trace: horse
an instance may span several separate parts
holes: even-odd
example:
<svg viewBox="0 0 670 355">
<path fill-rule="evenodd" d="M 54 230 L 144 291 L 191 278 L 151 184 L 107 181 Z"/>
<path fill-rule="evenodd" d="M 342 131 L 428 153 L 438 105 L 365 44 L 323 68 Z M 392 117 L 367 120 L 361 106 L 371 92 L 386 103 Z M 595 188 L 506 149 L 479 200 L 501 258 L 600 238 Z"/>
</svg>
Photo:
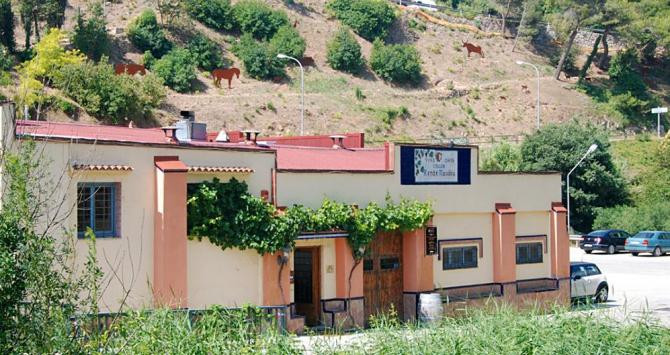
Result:
<svg viewBox="0 0 670 355">
<path fill-rule="evenodd" d="M 130 63 L 132 64 L 116 64 L 115 63 L 114 68 L 116 75 L 126 74 L 130 75 L 134 75 L 138 73 L 141 75 L 145 75 L 146 73 L 146 69 L 144 65 L 134 64 Z"/>
<path fill-rule="evenodd" d="M 464 47 L 467 49 L 468 53 L 468 58 L 469 58 L 471 53 L 473 52 L 478 54 L 483 58 L 484 56 L 481 47 L 471 43 L 467 42 L 462 42 Z"/>
<path fill-rule="evenodd" d="M 232 90 L 231 83 L 234 76 L 236 76 L 239 80 L 240 70 L 237 68 L 230 68 L 224 69 L 218 68 L 220 69 L 214 69 L 211 74 L 214 79 L 214 83 L 217 87 L 221 87 L 220 86 L 221 79 L 228 79 L 228 88 Z"/>
</svg>

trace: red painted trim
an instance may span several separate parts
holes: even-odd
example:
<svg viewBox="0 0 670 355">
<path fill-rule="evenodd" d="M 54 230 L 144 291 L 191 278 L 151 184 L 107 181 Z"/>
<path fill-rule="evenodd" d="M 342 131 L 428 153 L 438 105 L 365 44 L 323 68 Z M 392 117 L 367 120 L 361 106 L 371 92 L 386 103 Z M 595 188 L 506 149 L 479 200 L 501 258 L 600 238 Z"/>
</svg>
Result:
<svg viewBox="0 0 670 355">
<path fill-rule="evenodd" d="M 496 203 L 495 205 L 495 209 L 497 213 L 502 214 L 512 214 L 516 213 L 516 210 L 512 207 L 510 203 Z"/>
<path fill-rule="evenodd" d="M 552 211 L 562 213 L 567 213 L 567 209 L 563 206 L 562 202 L 553 202 L 552 201 L 551 206 Z"/>
<path fill-rule="evenodd" d="M 178 156 L 155 156 L 154 159 L 155 166 L 159 169 L 164 172 L 188 172 L 188 167 L 184 163 L 180 161 Z"/>
</svg>

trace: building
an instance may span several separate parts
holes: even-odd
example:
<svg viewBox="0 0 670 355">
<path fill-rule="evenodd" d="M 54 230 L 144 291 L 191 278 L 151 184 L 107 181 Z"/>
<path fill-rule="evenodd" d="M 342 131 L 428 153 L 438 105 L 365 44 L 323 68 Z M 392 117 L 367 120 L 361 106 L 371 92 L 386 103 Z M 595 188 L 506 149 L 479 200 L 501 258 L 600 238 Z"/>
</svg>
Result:
<svg viewBox="0 0 670 355">
<path fill-rule="evenodd" d="M 295 331 L 304 325 L 345 326 L 364 325 L 366 316 L 394 307 L 405 320 L 417 319 L 423 293 L 442 293 L 445 313 L 467 304 L 476 305 L 490 298 L 520 305 L 565 303 L 569 301 L 569 247 L 565 211 L 561 204 L 561 178 L 559 173 L 508 174 L 478 171 L 478 150 L 475 146 L 387 144 L 380 148 L 364 148 L 363 135 L 257 138 L 253 132 L 227 134 L 226 141 L 216 141 L 225 135 L 206 133 L 206 128 L 187 117 L 175 127 L 147 129 L 33 121 L 15 121 L 13 104 L 3 104 L 0 118 L 3 149 L 13 149 L 17 140 L 32 139 L 40 143 L 51 177 L 67 177 L 44 182 L 55 190 L 54 201 L 63 201 L 72 213 L 65 218 L 66 224 L 79 233 L 89 224 L 96 230 L 98 255 L 108 284 L 100 304 L 103 310 L 116 311 L 122 299 L 130 307 L 152 307 L 157 304 L 183 308 L 201 309 L 215 304 L 229 307 L 251 304 L 287 309 L 286 326 Z M 428 228 L 402 233 L 383 233 L 376 238 L 366 259 L 351 272 L 354 261 L 345 233 L 301 234 L 294 250 L 288 251 L 288 268 L 278 262 L 283 253 L 260 255 L 252 250 L 222 249 L 206 241 L 187 240 L 187 184 L 210 180 L 216 177 L 222 180 L 233 178 L 247 182 L 250 192 L 278 206 L 302 205 L 317 208 L 324 198 L 364 206 L 373 201 L 383 205 L 386 195 L 433 202 L 434 215 Z M 77 239 L 78 258 L 84 261 L 87 245 L 85 240 Z M 85 202 L 77 196 L 90 196 L 93 202 Z"/>
</svg>

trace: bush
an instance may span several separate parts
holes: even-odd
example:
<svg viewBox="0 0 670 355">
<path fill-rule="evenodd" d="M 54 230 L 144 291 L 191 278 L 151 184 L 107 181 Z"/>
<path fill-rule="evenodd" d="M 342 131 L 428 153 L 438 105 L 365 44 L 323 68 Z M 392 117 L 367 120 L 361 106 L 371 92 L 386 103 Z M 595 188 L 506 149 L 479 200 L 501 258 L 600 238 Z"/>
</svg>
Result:
<svg viewBox="0 0 670 355">
<path fill-rule="evenodd" d="M 190 40 L 187 49 L 191 54 L 196 65 L 203 70 L 208 71 L 224 66 L 224 62 L 221 49 L 218 44 L 201 34 L 199 34 Z"/>
<path fill-rule="evenodd" d="M 232 8 L 229 0 L 186 0 L 185 4 L 187 12 L 194 18 L 208 27 L 218 30 L 224 30 L 228 31 L 233 30 L 236 26 Z"/>
<path fill-rule="evenodd" d="M 290 26 L 282 26 L 271 39 L 270 44 L 277 53 L 282 53 L 295 58 L 299 59 L 303 57 L 306 47 L 305 41 L 296 29 Z"/>
<path fill-rule="evenodd" d="M 333 69 L 353 73 L 358 73 L 365 64 L 364 60 L 361 53 L 361 46 L 348 29 L 343 27 L 339 29 L 333 38 L 327 43 L 327 61 Z"/>
<path fill-rule="evenodd" d="M 101 3 L 95 2 L 88 11 L 92 14 L 86 21 L 80 12 L 78 13 L 75 26 L 73 31 L 72 40 L 74 46 L 90 58 L 97 61 L 107 52 L 109 41 L 106 28 L 106 22 Z"/>
<path fill-rule="evenodd" d="M 104 56 L 102 61 L 97 64 L 90 62 L 65 66 L 62 70 L 63 74 L 54 84 L 68 96 L 80 104 L 89 114 L 114 124 L 121 123 L 125 119 L 134 119 L 148 116 L 153 108 L 157 107 L 165 97 L 165 90 L 162 85 L 162 81 L 152 74 L 148 74 L 140 79 L 129 75 L 116 75 L 112 66 L 106 62 Z"/>
<path fill-rule="evenodd" d="M 372 52 L 370 60 L 370 65 L 374 72 L 386 81 L 401 84 L 409 83 L 410 84 L 418 84 L 421 80 L 421 60 L 420 55 L 416 49 L 410 45 L 397 44 L 391 45 L 385 45 L 380 40 L 376 40 Z"/>
<path fill-rule="evenodd" d="M 596 215 L 593 226 L 594 229 L 621 229 L 629 232 L 634 233 L 644 230 L 670 230 L 670 206 L 664 201 L 660 202 L 656 202 L 644 203 L 639 206 L 620 206 L 609 208 L 600 208 L 596 210 Z"/>
<path fill-rule="evenodd" d="M 196 63 L 192 55 L 187 49 L 178 48 L 171 51 L 160 59 L 152 63 L 151 68 L 152 72 L 162 79 L 167 86 L 178 92 L 183 93 L 192 91 L 193 87 L 193 82 L 197 79 L 196 70 Z"/>
<path fill-rule="evenodd" d="M 10 70 L 13 66 L 14 65 L 14 61 L 7 48 L 0 44 L 0 71 L 6 71 Z"/>
<path fill-rule="evenodd" d="M 289 25 L 289 20 L 286 14 L 282 11 L 273 10 L 270 6 L 259 0 L 242 0 L 233 6 L 233 14 L 241 32 L 250 34 L 255 38 L 261 40 L 271 39 L 280 27 Z"/>
<path fill-rule="evenodd" d="M 277 53 L 270 45 L 256 41 L 250 34 L 242 35 L 241 40 L 233 47 L 233 51 L 242 62 L 247 75 L 253 78 L 260 79 L 271 79 L 280 76 L 284 76 L 284 64 L 276 58 Z"/>
<path fill-rule="evenodd" d="M 387 37 L 390 28 L 396 17 L 393 7 L 385 0 L 332 0 L 327 4 L 327 8 L 333 12 L 335 16 L 346 25 L 350 27 L 357 33 L 364 38 L 370 41 L 379 38 L 383 39 Z"/>
<path fill-rule="evenodd" d="M 12 10 L 11 0 L 0 0 L 0 44 L 7 48 L 12 53 L 15 49 L 14 16 Z"/>
<path fill-rule="evenodd" d="M 133 45 L 143 52 L 149 50 L 155 57 L 160 58 L 172 49 L 172 44 L 167 38 L 164 30 L 159 27 L 155 13 L 151 10 L 145 10 L 128 25 L 128 37 Z"/>
<path fill-rule="evenodd" d="M 519 147 L 506 142 L 502 142 L 489 149 L 483 151 L 481 158 L 480 170 L 484 171 L 511 172 L 515 172 L 519 171 L 522 158 Z"/>
<path fill-rule="evenodd" d="M 630 92 L 637 97 L 645 96 L 647 89 L 646 85 L 639 74 L 637 73 L 636 68 L 639 64 L 637 56 L 632 48 L 618 53 L 612 58 L 608 72 L 609 75 L 615 86 L 613 90 L 616 93 Z"/>
</svg>

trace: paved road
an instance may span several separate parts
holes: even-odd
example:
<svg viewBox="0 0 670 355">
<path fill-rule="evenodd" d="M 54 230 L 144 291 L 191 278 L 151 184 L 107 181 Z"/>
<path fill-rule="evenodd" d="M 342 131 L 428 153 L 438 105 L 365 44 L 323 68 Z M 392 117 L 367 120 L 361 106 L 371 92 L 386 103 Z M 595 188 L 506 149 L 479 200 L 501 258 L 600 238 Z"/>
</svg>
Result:
<svg viewBox="0 0 670 355">
<path fill-rule="evenodd" d="M 609 255 L 598 252 L 589 255 L 577 248 L 570 248 L 571 261 L 585 261 L 595 263 L 607 277 L 610 284 L 610 299 L 605 308 L 610 307 L 620 315 L 639 314 L 645 311 L 649 311 L 666 325 L 670 326 L 670 255 L 659 257 L 652 257 L 648 254 L 642 254 L 637 257 L 624 253 Z"/>
</svg>

